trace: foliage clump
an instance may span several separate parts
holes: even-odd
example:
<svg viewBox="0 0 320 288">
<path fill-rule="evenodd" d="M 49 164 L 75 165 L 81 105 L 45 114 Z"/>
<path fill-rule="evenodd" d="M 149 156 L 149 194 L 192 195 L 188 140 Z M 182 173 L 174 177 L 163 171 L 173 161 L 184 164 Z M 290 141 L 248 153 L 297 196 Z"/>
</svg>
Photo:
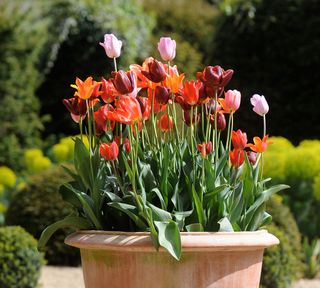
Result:
<svg viewBox="0 0 320 288">
<path fill-rule="evenodd" d="M 44 263 L 43 256 L 37 249 L 37 241 L 21 227 L 10 226 L 6 227 L 0 227 L 0 287 L 5 288 L 32 288 L 37 287 L 41 268 Z"/>
<path fill-rule="evenodd" d="M 37 239 L 39 238 L 42 231 L 46 226 L 64 217 L 70 213 L 70 209 L 62 200 L 58 191 L 60 185 L 69 179 L 65 174 L 61 168 L 53 168 L 49 170 L 29 177 L 25 187 L 13 194 L 11 202 L 6 215 L 6 222 L 10 225 L 19 225 L 23 227 Z M 46 258 L 49 264 L 56 265 L 75 265 L 79 264 L 79 258 L 77 250 L 67 246 L 63 242 L 65 237 L 70 233 L 70 229 L 66 230 L 60 230 L 49 242 L 45 250 Z"/>
</svg>

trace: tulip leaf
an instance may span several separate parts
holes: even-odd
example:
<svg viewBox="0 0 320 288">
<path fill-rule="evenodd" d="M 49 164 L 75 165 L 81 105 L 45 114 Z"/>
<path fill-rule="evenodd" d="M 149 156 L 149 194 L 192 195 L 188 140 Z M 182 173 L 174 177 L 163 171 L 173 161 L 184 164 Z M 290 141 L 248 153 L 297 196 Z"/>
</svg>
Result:
<svg viewBox="0 0 320 288">
<path fill-rule="evenodd" d="M 65 228 L 85 229 L 89 229 L 93 228 L 91 224 L 85 218 L 77 216 L 73 216 L 71 215 L 63 219 L 52 224 L 43 230 L 43 231 L 40 237 L 38 244 L 39 249 L 42 249 L 46 244 L 51 237 L 57 230 Z"/>
<path fill-rule="evenodd" d="M 152 216 L 153 220 L 158 221 L 167 221 L 172 220 L 172 217 L 170 213 L 164 210 L 157 207 L 150 203 L 147 203 L 147 206 L 151 208 L 152 214 Z"/>
<path fill-rule="evenodd" d="M 191 224 L 190 224 L 186 226 L 186 230 L 189 232 L 203 232 L 204 230 L 203 226 L 201 225 L 203 224 L 197 223 L 193 223 Z"/>
<path fill-rule="evenodd" d="M 219 232 L 232 232 L 234 231 L 232 225 L 227 217 L 224 217 L 218 221 L 218 223 L 220 226 Z"/>
<path fill-rule="evenodd" d="M 181 256 L 181 241 L 179 229 L 177 223 L 172 220 L 168 221 L 162 222 L 159 221 L 154 221 L 156 228 L 157 226 L 158 234 L 158 238 L 160 246 L 161 246 L 168 250 L 169 253 L 177 260 L 179 260 Z"/>
</svg>

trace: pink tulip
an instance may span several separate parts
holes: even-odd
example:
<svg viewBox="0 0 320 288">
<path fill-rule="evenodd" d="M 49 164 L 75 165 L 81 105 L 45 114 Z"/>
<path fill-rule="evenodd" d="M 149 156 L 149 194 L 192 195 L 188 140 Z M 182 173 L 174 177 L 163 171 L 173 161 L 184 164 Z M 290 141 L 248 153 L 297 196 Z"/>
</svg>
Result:
<svg viewBox="0 0 320 288">
<path fill-rule="evenodd" d="M 165 61 L 170 61 L 174 59 L 176 55 L 176 41 L 171 39 L 170 37 L 162 37 L 161 36 L 160 41 L 158 44 L 158 50 L 160 54 L 162 59 Z"/>
<path fill-rule="evenodd" d="M 122 41 L 118 40 L 116 36 L 113 34 L 105 34 L 104 36 L 104 40 L 103 44 L 102 42 L 98 43 L 104 48 L 106 53 L 109 58 L 117 58 L 119 57 L 121 53 Z"/>
<path fill-rule="evenodd" d="M 255 94 L 251 97 L 250 101 L 253 106 L 253 111 L 257 113 L 258 115 L 263 116 L 267 114 L 269 110 L 269 106 L 264 96 L 263 95 L 261 96 L 257 94 Z"/>
<path fill-rule="evenodd" d="M 240 107 L 241 99 L 241 94 L 239 91 L 235 90 L 227 90 L 229 91 L 225 92 L 225 100 L 223 104 L 221 103 L 224 109 L 225 110 L 229 113 L 230 112 L 235 112 Z"/>
</svg>

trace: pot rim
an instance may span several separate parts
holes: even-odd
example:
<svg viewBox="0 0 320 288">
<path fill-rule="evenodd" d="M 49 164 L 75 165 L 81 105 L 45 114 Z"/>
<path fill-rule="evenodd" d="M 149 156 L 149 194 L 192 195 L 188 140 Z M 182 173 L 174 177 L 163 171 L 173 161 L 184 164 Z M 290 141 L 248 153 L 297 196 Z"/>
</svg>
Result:
<svg viewBox="0 0 320 288">
<path fill-rule="evenodd" d="M 237 251 L 260 250 L 275 245 L 279 244 L 279 240 L 273 235 L 266 230 L 259 230 L 257 231 L 225 232 L 181 232 L 181 242 L 183 252 L 201 251 L 205 252 L 210 251 Z M 68 245 L 82 249 L 104 250 L 142 252 L 156 252 L 150 236 L 150 232 L 135 232 L 113 231 L 91 230 L 80 230 L 66 237 L 65 242 Z M 159 252 L 168 252 L 160 247 Z"/>
</svg>

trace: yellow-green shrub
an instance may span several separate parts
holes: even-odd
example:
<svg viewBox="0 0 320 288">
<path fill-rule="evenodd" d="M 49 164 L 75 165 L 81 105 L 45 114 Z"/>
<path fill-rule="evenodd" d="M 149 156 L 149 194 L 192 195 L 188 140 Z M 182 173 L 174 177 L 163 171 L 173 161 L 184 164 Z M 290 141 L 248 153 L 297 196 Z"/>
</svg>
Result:
<svg viewBox="0 0 320 288">
<path fill-rule="evenodd" d="M 26 168 L 29 173 L 35 173 L 40 172 L 46 170 L 51 167 L 52 164 L 50 159 L 48 157 L 44 156 L 42 151 L 39 149 L 29 149 L 24 152 L 24 163 Z"/>
<path fill-rule="evenodd" d="M 313 192 L 315 197 L 319 202 L 320 200 L 320 174 L 318 175 L 314 178 L 313 187 Z"/>
<path fill-rule="evenodd" d="M 4 186 L 5 187 L 12 188 L 15 186 L 16 182 L 16 176 L 14 172 L 9 168 L 5 166 L 1 166 L 3 167 L 0 167 L 0 184 Z"/>
<path fill-rule="evenodd" d="M 286 152 L 294 149 L 295 148 L 293 144 L 287 139 L 283 137 L 279 136 L 273 136 L 275 137 L 271 137 L 270 140 L 273 144 L 269 146 L 267 152 Z"/>
<path fill-rule="evenodd" d="M 61 143 L 60 143 L 53 145 L 52 149 L 52 153 L 56 161 L 59 163 L 65 162 L 69 160 L 69 150 L 68 146 L 65 145 Z"/>
<path fill-rule="evenodd" d="M 283 181 L 286 175 L 285 170 L 287 158 L 287 155 L 284 151 L 280 152 L 268 151 L 264 156 L 264 174 L 266 177 L 270 177 L 273 179 L 275 179 Z"/>
</svg>

